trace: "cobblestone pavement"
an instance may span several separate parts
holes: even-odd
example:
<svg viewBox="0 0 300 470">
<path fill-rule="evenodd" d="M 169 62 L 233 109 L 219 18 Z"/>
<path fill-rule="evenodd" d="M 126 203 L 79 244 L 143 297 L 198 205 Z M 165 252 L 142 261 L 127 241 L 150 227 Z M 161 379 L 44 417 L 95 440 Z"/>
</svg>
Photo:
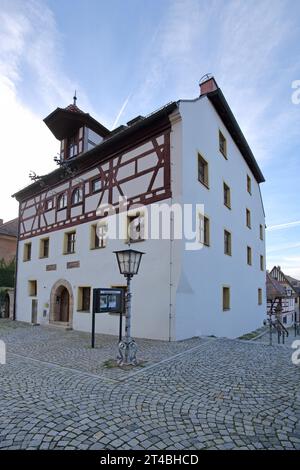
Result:
<svg viewBox="0 0 300 470">
<path fill-rule="evenodd" d="M 139 341 L 142 357 L 156 353 L 155 360 L 165 359 L 155 364 L 149 361 L 144 368 L 137 368 L 112 375 L 102 365 L 96 366 L 97 359 L 106 357 L 110 353 L 101 354 L 102 343 L 105 351 L 115 339 L 101 336 L 97 337 L 97 356 L 90 356 L 88 346 L 84 346 L 89 335 L 73 332 L 65 332 L 0 321 L 0 339 L 4 339 L 8 345 L 7 365 L 0 365 L 0 448 L 5 449 L 189 449 L 300 449 L 300 368 L 291 363 L 291 348 L 286 346 L 269 346 L 259 343 L 234 340 L 204 338 L 171 344 L 162 342 Z M 81 353 L 85 354 L 83 361 L 80 357 Z M 76 354 L 77 346 L 81 352 Z"/>
</svg>

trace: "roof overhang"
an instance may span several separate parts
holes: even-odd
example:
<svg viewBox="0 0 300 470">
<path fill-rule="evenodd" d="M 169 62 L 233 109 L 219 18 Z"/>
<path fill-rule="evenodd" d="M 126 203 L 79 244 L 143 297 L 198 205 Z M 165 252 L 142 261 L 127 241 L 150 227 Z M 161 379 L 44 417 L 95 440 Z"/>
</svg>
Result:
<svg viewBox="0 0 300 470">
<path fill-rule="evenodd" d="M 76 112 L 61 108 L 57 108 L 57 109 L 47 116 L 44 121 L 47 126 L 56 138 L 59 140 L 70 137 L 82 126 L 87 126 L 95 132 L 104 138 L 105 136 L 109 135 L 110 131 L 105 127 L 93 118 L 90 114 L 81 112 Z"/>
</svg>

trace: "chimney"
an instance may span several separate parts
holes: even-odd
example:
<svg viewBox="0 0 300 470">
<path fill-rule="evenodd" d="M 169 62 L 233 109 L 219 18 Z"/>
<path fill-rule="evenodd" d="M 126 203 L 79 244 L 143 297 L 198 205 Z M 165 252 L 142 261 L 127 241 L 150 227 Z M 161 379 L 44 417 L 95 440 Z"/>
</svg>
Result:
<svg viewBox="0 0 300 470">
<path fill-rule="evenodd" d="M 211 74 L 206 74 L 201 78 L 199 83 L 200 89 L 200 96 L 204 95 L 210 92 L 214 91 L 218 89 L 218 86 L 214 78 Z"/>
<path fill-rule="evenodd" d="M 0 226 L 3 225 L 3 219 L 0 219 Z"/>
</svg>

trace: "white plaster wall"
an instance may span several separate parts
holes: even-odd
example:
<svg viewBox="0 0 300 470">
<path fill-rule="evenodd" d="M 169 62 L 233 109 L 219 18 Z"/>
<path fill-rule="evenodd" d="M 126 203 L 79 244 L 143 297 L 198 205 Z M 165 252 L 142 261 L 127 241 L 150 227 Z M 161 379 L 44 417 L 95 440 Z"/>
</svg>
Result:
<svg viewBox="0 0 300 470">
<path fill-rule="evenodd" d="M 266 312 L 265 295 L 265 272 L 260 271 L 260 255 L 265 255 L 265 243 L 259 239 L 259 225 L 264 223 L 264 217 L 258 185 L 255 179 L 227 130 L 207 98 L 203 98 L 193 102 L 180 102 L 180 111 L 182 118 L 182 153 L 183 203 L 205 203 L 205 213 L 210 217 L 210 246 L 197 251 L 184 251 L 181 275 L 177 288 L 176 311 L 176 340 L 197 335 L 210 335 L 235 337 L 261 326 Z M 198 182 L 197 169 L 197 155 L 199 151 L 209 164 L 209 190 Z M 231 310 L 222 312 L 222 285 L 228 285 L 231 289 Z M 232 256 L 224 255 L 224 227 L 232 233 Z M 223 203 L 223 180 L 231 187 L 231 210 L 227 209 Z M 219 151 L 219 128 L 227 140 L 228 161 Z M 253 266 L 247 266 L 246 253 L 247 245 L 252 247 Z M 251 210 L 252 229 L 246 228 L 246 207 Z M 246 183 L 247 173 L 252 178 L 252 196 L 247 192 Z M 263 289 L 263 304 L 258 306 L 258 287 Z"/>
<path fill-rule="evenodd" d="M 51 288 L 58 279 L 66 279 L 72 286 L 74 297 L 73 328 L 77 330 L 91 331 L 91 313 L 77 312 L 77 295 L 79 286 L 106 287 L 113 285 L 126 285 L 125 278 L 120 275 L 113 250 L 123 249 L 127 246 L 123 241 L 109 240 L 105 249 L 90 250 L 90 227 L 93 223 L 85 223 L 75 227 L 76 231 L 76 254 L 63 255 L 63 242 L 64 230 L 62 229 L 49 233 L 50 243 L 49 259 L 39 259 L 39 236 L 26 240 L 32 242 L 32 261 L 23 262 L 23 241 L 20 242 L 17 286 L 16 314 L 17 320 L 31 322 L 31 302 L 34 297 L 30 297 L 28 291 L 28 280 L 38 280 L 38 323 L 49 323 L 49 309 Z M 170 293 L 169 286 L 170 264 L 170 241 L 147 240 L 134 244 L 133 248 L 146 252 L 142 260 L 139 275 L 135 276 L 132 281 L 133 296 L 132 307 L 132 336 L 169 340 L 169 313 Z M 119 316 L 103 313 L 96 316 L 96 332 L 117 335 L 119 330 Z M 66 262 L 80 260 L 80 268 L 66 269 Z M 57 271 L 46 271 L 46 264 L 57 264 Z M 47 310 L 47 316 L 43 317 L 43 310 Z"/>
</svg>

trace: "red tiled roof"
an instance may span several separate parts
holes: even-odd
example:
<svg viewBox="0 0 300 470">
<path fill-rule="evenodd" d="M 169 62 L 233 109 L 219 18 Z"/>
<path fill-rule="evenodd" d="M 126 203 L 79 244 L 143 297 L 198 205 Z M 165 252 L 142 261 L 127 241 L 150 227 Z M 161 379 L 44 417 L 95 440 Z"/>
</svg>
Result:
<svg viewBox="0 0 300 470">
<path fill-rule="evenodd" d="M 68 111 L 74 112 L 86 114 L 84 112 L 75 105 L 73 104 L 71 104 L 69 105 L 65 108 L 64 109 Z"/>
<path fill-rule="evenodd" d="M 9 221 L 1 225 L 0 226 L 0 235 L 4 235 L 17 237 L 18 235 L 18 218 L 16 218 L 14 219 Z"/>
<path fill-rule="evenodd" d="M 273 299 L 277 297 L 285 297 L 286 295 L 285 289 L 281 284 L 280 282 L 275 279 L 268 273 L 267 272 L 266 277 L 266 278 L 267 299 Z"/>
</svg>

